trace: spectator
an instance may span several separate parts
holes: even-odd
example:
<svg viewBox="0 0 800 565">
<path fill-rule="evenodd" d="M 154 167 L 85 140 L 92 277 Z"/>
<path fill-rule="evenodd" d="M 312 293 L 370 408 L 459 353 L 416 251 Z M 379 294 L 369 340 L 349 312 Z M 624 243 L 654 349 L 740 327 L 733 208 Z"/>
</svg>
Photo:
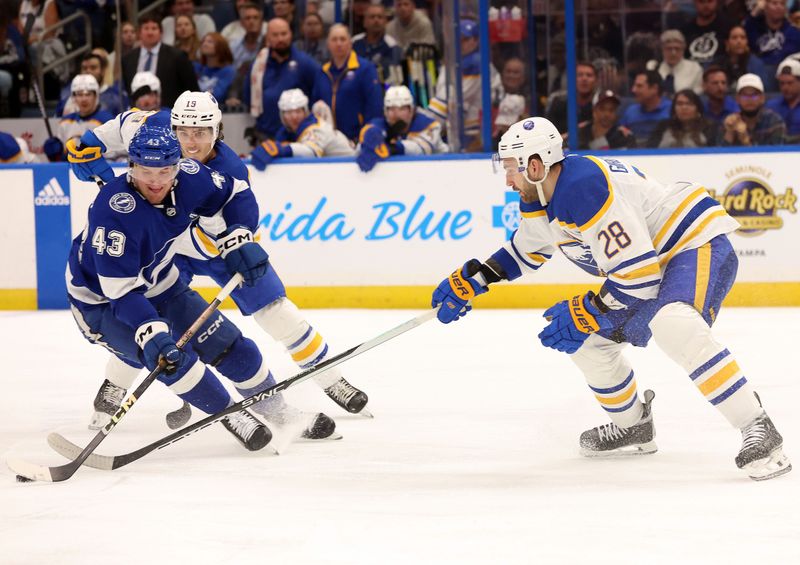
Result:
<svg viewBox="0 0 800 565">
<path fill-rule="evenodd" d="M 460 147 L 469 150 L 477 150 L 480 146 L 480 115 L 482 107 L 480 51 L 478 49 L 478 27 L 475 21 L 463 19 L 460 23 L 460 34 L 462 61 L 461 65 L 463 113 L 461 117 L 464 131 L 464 139 L 459 139 Z M 448 98 L 454 95 L 454 90 L 448 88 L 446 71 L 443 65 L 439 71 L 435 92 L 435 97 L 430 101 L 427 111 L 431 116 L 439 120 L 444 126 L 448 118 Z M 492 95 L 492 103 L 501 98 L 503 94 L 502 85 L 499 74 L 490 62 L 490 88 Z M 449 144 L 453 147 L 453 136 L 454 132 L 450 132 Z"/>
<path fill-rule="evenodd" d="M 670 110 L 670 101 L 663 97 L 661 77 L 656 71 L 646 71 L 636 75 L 632 89 L 636 103 L 630 105 L 624 112 L 621 123 L 633 132 L 637 146 L 645 146 L 647 140 L 658 122 L 668 117 Z"/>
<path fill-rule="evenodd" d="M 361 57 L 372 62 L 377 69 L 379 83 L 388 86 L 399 85 L 403 83 L 403 76 L 401 66 L 403 51 L 398 45 L 394 38 L 386 34 L 387 18 L 385 6 L 378 4 L 372 4 L 367 7 L 364 17 L 365 32 L 353 37 L 353 50 Z"/>
<path fill-rule="evenodd" d="M 669 118 L 658 123 L 647 142 L 647 147 L 660 148 L 693 147 L 704 147 L 715 144 L 717 136 L 717 124 L 703 116 L 703 105 L 699 96 L 690 89 L 685 89 L 680 91 L 674 96 Z"/>
<path fill-rule="evenodd" d="M 725 14 L 720 13 L 719 0 L 694 0 L 695 17 L 681 28 L 687 43 L 687 58 L 704 66 L 712 64 L 713 59 L 724 52 L 724 42 L 729 34 L 732 24 Z"/>
<path fill-rule="evenodd" d="M 80 74 L 88 74 L 94 76 L 99 86 L 100 108 L 105 110 L 113 116 L 122 112 L 127 104 L 118 86 L 114 84 L 110 85 L 104 84 L 107 61 L 97 53 L 88 53 L 81 59 Z M 60 100 L 56 110 L 56 115 L 61 116 L 75 112 L 79 109 L 72 93 L 71 84 L 62 91 Z"/>
<path fill-rule="evenodd" d="M 37 47 L 29 50 L 29 56 L 33 59 L 32 64 L 44 66 L 54 62 L 66 55 L 66 48 L 55 30 L 48 32 L 44 35 L 44 30 L 54 25 L 60 21 L 55 0 L 23 0 L 19 5 L 19 19 L 20 31 L 27 40 L 27 45 Z M 48 100 L 57 99 L 61 84 L 69 81 L 71 75 L 69 65 L 61 64 L 44 75 L 43 80 L 45 87 L 44 97 Z M 4 10 L 8 4 L 4 4 Z"/>
<path fill-rule="evenodd" d="M 492 139 L 495 146 L 499 143 L 500 139 L 510 126 L 519 121 L 530 114 L 528 110 L 526 100 L 522 95 L 516 94 L 506 93 L 500 101 L 493 119 L 493 124 Z"/>
<path fill-rule="evenodd" d="M 727 75 L 721 67 L 715 65 L 711 65 L 703 72 L 704 112 L 707 117 L 720 125 L 728 115 L 739 111 L 739 108 L 732 96 L 727 93 L 729 89 Z"/>
<path fill-rule="evenodd" d="M 302 38 L 295 40 L 294 44 L 296 48 L 308 54 L 320 65 L 326 62 L 330 57 L 324 36 L 324 24 L 322 19 L 318 13 L 308 13 L 303 20 L 302 29 Z"/>
<path fill-rule="evenodd" d="M 161 109 L 161 83 L 157 76 L 147 70 L 136 74 L 132 80 L 131 107 L 139 110 L 148 111 L 157 111 Z"/>
<path fill-rule="evenodd" d="M 441 139 L 441 126 L 437 121 L 416 111 L 413 97 L 407 86 L 392 86 L 387 90 L 384 100 L 384 113 L 383 117 L 373 119 L 362 128 L 359 137 L 359 150 L 357 161 L 359 168 L 364 172 L 369 172 L 379 160 L 387 158 L 391 155 L 427 155 L 445 153 L 450 149 Z"/>
<path fill-rule="evenodd" d="M 99 86 L 94 76 L 89 74 L 79 74 L 71 81 L 71 91 L 78 108 L 75 112 L 66 115 L 60 120 L 57 137 L 65 144 L 72 139 L 79 139 L 82 134 L 87 131 L 103 124 L 115 116 L 99 108 Z"/>
<path fill-rule="evenodd" d="M 739 113 L 730 114 L 724 121 L 718 139 L 721 146 L 747 146 L 778 145 L 784 142 L 786 134 L 786 126 L 780 116 L 773 111 L 764 107 L 764 88 L 761 80 L 756 74 L 746 74 L 741 76 L 737 84 L 737 103 L 741 109 Z"/>
<path fill-rule="evenodd" d="M 272 17 L 277 17 L 282 18 L 287 21 L 291 30 L 293 36 L 299 36 L 300 32 L 300 27 L 298 19 L 296 16 L 295 0 L 272 0 L 272 6 L 273 12 Z"/>
<path fill-rule="evenodd" d="M 266 36 L 267 25 L 263 20 L 263 13 L 261 7 L 249 1 L 239 8 L 240 20 L 245 30 L 244 36 L 230 44 L 233 57 L 233 64 L 235 71 L 234 81 L 229 90 L 226 104 L 230 107 L 240 105 L 244 90 L 249 79 L 251 67 L 259 51 L 263 47 Z"/>
<path fill-rule="evenodd" d="M 748 73 L 759 75 L 768 92 L 774 90 L 772 77 L 767 75 L 766 67 L 759 57 L 751 53 L 745 30 L 742 26 L 735 26 L 731 29 L 726 41 L 725 52 L 715 61 L 727 74 L 731 91 L 735 92 L 735 85 L 741 75 Z"/>
<path fill-rule="evenodd" d="M 363 124 L 381 115 L 383 96 L 383 91 L 378 81 L 376 67 L 369 61 L 358 56 L 352 49 L 352 41 L 347 27 L 341 24 L 334 24 L 328 32 L 327 45 L 332 58 L 323 65 L 317 74 L 311 99 L 315 101 L 322 100 L 330 107 L 333 117 L 333 125 L 352 140 L 356 139 Z"/>
<path fill-rule="evenodd" d="M 431 22 L 427 15 L 416 7 L 414 0 L 394 0 L 394 18 L 387 25 L 386 33 L 394 38 L 404 51 L 413 43 L 419 43 L 432 45 L 436 43 Z"/>
<path fill-rule="evenodd" d="M 626 40 L 625 75 L 629 83 L 634 82 L 637 75 L 648 70 L 648 63 L 657 57 L 660 52 L 660 44 L 657 36 L 652 33 L 638 31 L 631 34 Z"/>
<path fill-rule="evenodd" d="M 779 63 L 789 56 L 800 51 L 800 31 L 791 24 L 787 18 L 786 0 L 758 0 L 750 15 L 745 20 L 745 28 L 750 49 L 755 55 L 759 56 L 767 67 L 767 73 L 771 78 Z"/>
<path fill-rule="evenodd" d="M 205 36 L 200 47 L 201 54 L 199 63 L 195 63 L 195 71 L 198 77 L 198 82 L 200 90 L 208 92 L 217 100 L 225 100 L 229 89 L 233 81 L 235 74 L 232 54 L 226 40 L 220 33 L 212 32 Z"/>
<path fill-rule="evenodd" d="M 282 93 L 278 102 L 282 125 L 277 132 L 275 141 L 267 139 L 254 149 L 251 158 L 255 168 L 262 171 L 276 158 L 299 157 L 348 156 L 355 154 L 352 144 L 340 131 L 333 128 L 332 124 L 310 113 L 308 106 L 308 97 L 299 89 L 289 89 Z"/>
<path fill-rule="evenodd" d="M 207 14 L 195 14 L 195 8 L 193 0 L 174 0 L 172 8 L 172 15 L 163 19 L 162 23 L 162 41 L 168 45 L 174 45 L 176 37 L 175 33 L 176 29 L 176 16 L 185 15 L 192 18 L 198 37 L 203 37 L 208 33 L 216 31 L 216 26 L 213 19 Z"/>
<path fill-rule="evenodd" d="M 37 44 L 56 37 L 56 31 L 51 31 L 43 36 L 43 31 L 59 22 L 60 19 L 58 14 L 56 2 L 53 0 L 22 0 L 19 6 L 19 21 L 23 32 L 28 26 L 29 19 L 33 19 L 27 38 L 29 45 Z"/>
<path fill-rule="evenodd" d="M 174 47 L 186 53 L 188 59 L 193 63 L 198 60 L 199 54 L 200 42 L 194 22 L 191 17 L 184 15 L 178 15 L 175 19 L 175 38 Z"/>
<path fill-rule="evenodd" d="M 254 7 L 260 11 L 259 7 L 250 0 L 236 0 L 236 10 L 239 19 L 228 23 L 223 29 L 221 33 L 231 47 L 245 36 L 246 32 L 245 17 L 245 7 Z M 262 11 L 261 24 L 261 37 L 266 36 L 267 24 L 263 20 L 263 13 Z"/>
<path fill-rule="evenodd" d="M 589 121 L 592 117 L 593 98 L 597 89 L 597 74 L 593 65 L 587 61 L 579 61 L 576 66 L 576 84 L 578 111 L 578 123 Z M 551 96 L 545 115 L 562 132 L 567 131 L 567 92 L 559 91 Z"/>
<path fill-rule="evenodd" d="M 800 142 L 800 61 L 790 57 L 779 63 L 776 77 L 780 91 L 781 97 L 772 99 L 766 103 L 766 107 L 780 115 L 787 127 L 786 143 L 795 144 Z"/>
<path fill-rule="evenodd" d="M 127 91 L 131 93 L 131 82 L 133 77 L 137 72 L 146 71 L 154 72 L 161 82 L 162 86 L 161 96 L 163 105 L 169 107 L 173 105 L 179 94 L 186 90 L 195 91 L 199 89 L 192 65 L 185 53 L 171 46 L 161 43 L 161 23 L 153 14 L 146 14 L 139 20 L 139 34 L 140 48 L 131 51 L 122 58 L 122 66 L 123 78 Z"/>
<path fill-rule="evenodd" d="M 351 0 L 349 9 L 343 10 L 342 19 L 342 23 L 345 24 L 352 35 L 364 33 L 365 29 L 364 25 L 366 10 L 373 0 Z"/>
<path fill-rule="evenodd" d="M 122 23 L 120 30 L 120 44 L 122 56 L 126 54 L 137 47 L 137 31 L 135 25 L 127 21 Z M 117 54 L 114 50 L 108 56 L 108 67 L 106 73 L 106 78 L 105 82 L 108 84 L 115 82 L 115 77 L 114 73 L 118 72 L 115 67 Z"/>
<path fill-rule="evenodd" d="M 24 83 L 27 72 L 24 49 L 22 45 L 22 39 L 17 27 L 11 22 L 9 17 L 0 16 L 0 117 L 18 117 L 21 112 L 21 89 Z"/>
<path fill-rule="evenodd" d="M 662 62 L 658 65 L 657 69 L 663 80 L 662 89 L 665 94 L 671 95 L 677 91 L 689 88 L 699 94 L 702 90 L 702 68 L 699 63 L 684 58 L 686 43 L 683 35 L 680 31 L 672 29 L 662 33 L 660 39 L 662 54 Z"/>
<path fill-rule="evenodd" d="M 312 93 L 319 68 L 316 62 L 306 54 L 292 47 L 292 36 L 288 23 L 280 18 L 274 18 L 268 23 L 267 40 L 268 48 L 261 49 L 258 54 L 251 68 L 249 79 L 244 86 L 244 102 L 250 106 L 250 112 L 256 119 L 255 131 L 257 137 L 273 139 L 281 125 L 279 110 L 277 105 L 281 92 L 293 88 L 300 88 L 308 97 Z"/>
<path fill-rule="evenodd" d="M 632 148 L 636 147 L 635 137 L 630 130 L 618 124 L 618 111 L 621 101 L 612 90 L 600 90 L 595 93 L 592 103 L 592 116 L 590 120 L 579 124 L 578 133 L 578 149 L 600 150 Z"/>
</svg>

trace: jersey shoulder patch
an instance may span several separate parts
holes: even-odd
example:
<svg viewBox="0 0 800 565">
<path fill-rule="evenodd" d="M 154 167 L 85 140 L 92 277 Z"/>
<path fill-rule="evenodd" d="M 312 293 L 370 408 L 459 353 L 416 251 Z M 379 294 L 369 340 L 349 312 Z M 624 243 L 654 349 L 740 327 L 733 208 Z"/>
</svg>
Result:
<svg viewBox="0 0 800 565">
<path fill-rule="evenodd" d="M 179 166 L 181 170 L 188 174 L 197 174 L 200 170 L 200 164 L 192 159 L 180 159 Z"/>
<path fill-rule="evenodd" d="M 109 202 L 109 207 L 113 210 L 120 213 L 125 214 L 131 213 L 136 208 L 136 202 L 134 197 L 130 193 L 124 192 L 119 192 L 110 197 Z"/>
</svg>

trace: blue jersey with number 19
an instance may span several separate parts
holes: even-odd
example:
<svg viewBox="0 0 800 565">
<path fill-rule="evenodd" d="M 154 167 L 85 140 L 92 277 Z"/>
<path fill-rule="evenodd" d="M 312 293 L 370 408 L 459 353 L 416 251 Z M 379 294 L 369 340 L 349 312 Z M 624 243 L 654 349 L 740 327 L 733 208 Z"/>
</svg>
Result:
<svg viewBox="0 0 800 565">
<path fill-rule="evenodd" d="M 666 185 L 648 177 L 633 165 L 616 159 L 569 155 L 561 163 L 561 169 L 551 201 L 547 207 L 534 203 L 521 203 L 521 223 L 511 240 L 492 256 L 503 266 L 510 280 L 539 268 L 558 247 L 568 259 L 589 273 L 606 278 L 605 288 L 621 307 L 643 300 L 654 299 L 658 294 L 663 271 L 676 253 L 697 248 L 719 235 L 733 232 L 740 226 L 702 186 L 687 181 Z"/>
</svg>

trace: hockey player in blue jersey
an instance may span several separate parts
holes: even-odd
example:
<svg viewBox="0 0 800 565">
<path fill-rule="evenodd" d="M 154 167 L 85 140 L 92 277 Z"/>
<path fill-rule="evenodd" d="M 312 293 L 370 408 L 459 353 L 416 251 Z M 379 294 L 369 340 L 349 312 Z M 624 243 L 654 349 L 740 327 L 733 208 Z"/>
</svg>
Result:
<svg viewBox="0 0 800 565">
<path fill-rule="evenodd" d="M 652 391 L 645 391 L 641 402 L 633 369 L 622 353 L 628 343 L 644 347 L 652 336 L 662 350 L 686 371 L 701 393 L 742 435 L 742 445 L 734 462 L 754 480 L 766 480 L 791 471 L 791 464 L 782 450 L 783 441 L 730 351 L 715 339 L 710 329 L 736 276 L 738 259 L 727 235 L 739 226 L 701 185 L 684 181 L 665 185 L 630 164 L 616 159 L 573 155 L 563 156 L 561 133 L 545 118 L 527 118 L 511 126 L 501 139 L 496 159 L 505 171 L 507 185 L 520 193 L 520 227 L 508 241 L 483 264 L 473 258 L 442 282 L 433 293 L 433 306 L 442 304 L 437 317 L 446 324 L 461 317 L 471 309 L 470 299 L 488 291 L 490 283 L 514 279 L 537 270 L 559 249 L 579 267 L 605 279 L 599 293 L 588 292 L 552 306 L 544 314 L 549 323 L 538 336 L 544 345 L 567 353 L 583 373 L 591 390 L 612 422 L 584 432 L 580 438 L 581 453 L 587 457 L 655 453 L 654 428 L 651 411 Z"/>
<path fill-rule="evenodd" d="M 113 172 L 101 155 L 107 150 L 119 150 L 143 124 L 169 124 L 176 132 L 184 156 L 200 161 L 212 169 L 226 173 L 246 183 L 249 177 L 247 168 L 233 151 L 221 140 L 221 113 L 215 100 L 209 93 L 187 91 L 178 98 L 171 114 L 164 112 L 127 112 L 82 137 L 80 146 L 67 146 L 68 156 L 76 176 L 84 181 L 96 177 L 113 179 Z M 259 325 L 277 341 L 284 345 L 296 363 L 303 368 L 308 368 L 326 359 L 329 355 L 328 347 L 322 336 L 307 322 L 294 304 L 286 297 L 285 288 L 270 264 L 266 273 L 253 287 L 238 288 L 231 296 L 244 315 L 252 315 Z M 194 243 L 193 250 L 200 258 L 178 260 L 183 276 L 188 282 L 193 274 L 209 275 L 223 285 L 228 277 L 223 260 L 217 254 L 206 218 L 201 217 L 192 233 Z M 137 373 L 111 359 L 106 372 L 106 379 L 95 401 L 95 425 L 102 425 L 104 414 L 114 413 L 119 398 L 132 383 Z M 366 394 L 346 381 L 338 368 L 333 368 L 314 379 L 329 397 L 350 413 L 361 413 L 369 400 Z"/>
<path fill-rule="evenodd" d="M 104 346 L 129 367 L 154 369 L 161 357 L 168 361 L 167 369 L 158 377 L 185 401 L 207 413 L 217 413 L 233 403 L 229 394 L 205 364 L 210 364 L 247 396 L 275 383 L 254 342 L 245 336 L 219 311 L 201 327 L 190 343 L 179 351 L 175 341 L 205 309 L 208 304 L 190 288 L 174 261 L 179 252 L 191 253 L 191 228 L 198 215 L 216 220 L 215 240 L 229 277 L 240 272 L 247 286 L 254 286 L 267 272 L 268 255 L 252 238 L 258 222 L 258 208 L 248 184 L 189 159 L 180 160 L 181 149 L 170 127 L 147 123 L 137 130 L 128 148 L 130 164 L 128 174 L 114 179 L 94 198 L 83 233 L 74 239 L 67 267 L 67 287 L 74 317 L 87 340 Z M 244 409 L 223 419 L 222 423 L 249 450 L 264 448 L 271 438 L 270 430 Z M 292 411 L 278 395 L 254 405 L 253 410 L 273 418 L 278 414 L 289 417 Z M 304 434 L 308 437 L 328 437 L 336 426 L 326 415 L 318 414 Z"/>
<path fill-rule="evenodd" d="M 379 160 L 385 159 L 392 155 L 428 155 L 448 152 L 448 146 L 441 141 L 441 126 L 438 121 L 415 111 L 415 105 L 410 90 L 405 86 L 392 86 L 386 92 L 384 99 L 384 117 L 372 120 L 363 127 L 359 136 L 360 145 L 357 160 L 359 168 L 364 172 L 372 170 Z"/>
</svg>

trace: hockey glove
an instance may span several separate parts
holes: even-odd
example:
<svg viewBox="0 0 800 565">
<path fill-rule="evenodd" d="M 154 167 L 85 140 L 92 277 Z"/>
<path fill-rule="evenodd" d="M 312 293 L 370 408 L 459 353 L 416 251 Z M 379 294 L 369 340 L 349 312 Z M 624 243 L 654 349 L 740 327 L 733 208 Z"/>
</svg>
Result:
<svg viewBox="0 0 800 565">
<path fill-rule="evenodd" d="M 153 319 L 145 322 L 138 327 L 135 333 L 135 341 L 142 351 L 143 362 L 150 371 L 154 370 L 162 357 L 166 363 L 165 372 L 172 375 L 186 361 L 187 355 L 178 348 L 174 339 L 170 332 L 167 321 L 162 319 Z"/>
<path fill-rule="evenodd" d="M 246 285 L 254 286 L 257 280 L 263 276 L 266 272 L 269 261 L 268 254 L 259 244 L 254 241 L 252 232 L 244 226 L 237 225 L 224 232 L 217 240 L 217 247 L 225 263 L 229 273 L 233 275 L 237 273 L 241 274 Z"/>
<path fill-rule="evenodd" d="M 359 167 L 362 172 L 368 172 L 372 170 L 379 160 L 388 158 L 389 152 L 385 142 L 384 133 L 377 126 L 367 126 L 361 131 L 360 150 L 356 160 Z"/>
<path fill-rule="evenodd" d="M 45 154 L 50 162 L 58 162 L 63 161 L 64 153 L 64 146 L 60 139 L 54 137 L 50 137 L 43 143 L 43 150 Z"/>
<path fill-rule="evenodd" d="M 443 280 L 433 292 L 431 306 L 435 307 L 440 306 L 436 316 L 441 322 L 446 324 L 465 316 L 472 308 L 470 301 L 473 297 L 488 292 L 488 287 L 484 287 L 474 277 L 480 271 L 481 263 L 476 259 L 472 259 L 463 266 L 455 271 L 447 278 Z"/>
<path fill-rule="evenodd" d="M 293 151 L 290 145 L 279 144 L 272 140 L 266 140 L 254 149 L 251 155 L 251 161 L 255 168 L 260 171 L 264 171 L 269 164 L 277 157 L 293 157 Z"/>
<path fill-rule="evenodd" d="M 576 296 L 569 300 L 560 302 L 545 311 L 544 316 L 550 322 L 538 336 L 543 345 L 570 354 L 575 353 L 592 333 L 602 330 L 610 329 L 612 324 L 598 305 L 594 301 L 594 293 L 590 291 L 584 295 Z"/>
<path fill-rule="evenodd" d="M 83 181 L 92 181 L 97 177 L 108 183 L 115 178 L 113 171 L 102 155 L 105 147 L 92 132 L 86 132 L 79 141 L 73 138 L 66 143 L 67 157 L 71 168 L 77 178 Z"/>
</svg>

